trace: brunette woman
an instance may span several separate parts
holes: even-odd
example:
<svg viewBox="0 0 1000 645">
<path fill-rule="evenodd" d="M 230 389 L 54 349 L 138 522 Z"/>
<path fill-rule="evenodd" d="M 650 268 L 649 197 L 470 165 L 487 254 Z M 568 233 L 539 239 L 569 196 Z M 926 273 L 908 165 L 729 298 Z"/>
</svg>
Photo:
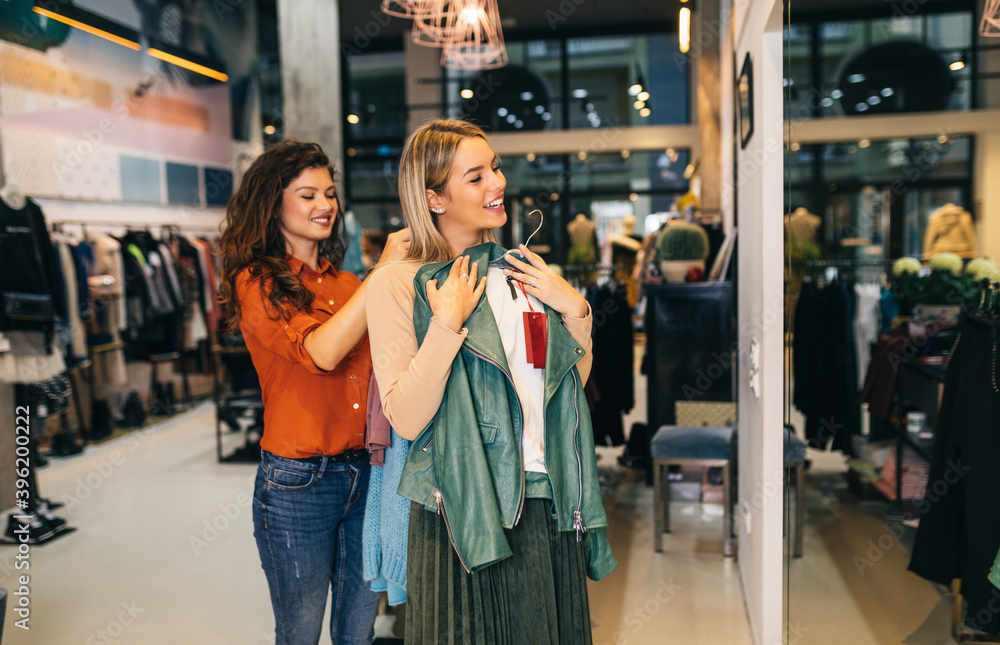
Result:
<svg viewBox="0 0 1000 645">
<path fill-rule="evenodd" d="M 256 478 L 253 506 L 254 535 L 270 590 L 276 626 L 276 645 L 317 644 L 328 593 L 332 592 L 330 634 L 333 643 L 371 643 L 378 597 L 361 578 L 360 545 L 370 466 L 364 446 L 365 418 L 371 361 L 364 308 L 366 285 L 351 273 L 336 270 L 345 249 L 339 233 L 339 208 L 331 163 L 318 144 L 285 140 L 259 157 L 248 170 L 227 206 L 226 225 L 221 241 L 223 264 L 220 295 L 231 330 L 242 332 L 260 380 L 264 405 L 264 433 L 261 440 L 262 460 Z M 405 230 L 390 235 L 383 258 L 390 260 L 406 256 L 410 234 Z"/>
<path fill-rule="evenodd" d="M 435 120 L 414 131 L 402 152 L 399 187 L 403 211 L 412 236 L 408 261 L 387 266 L 372 276 L 367 301 L 374 365 L 385 414 L 400 437 L 413 440 L 397 491 L 412 501 L 408 526 L 406 643 L 591 643 L 586 577 L 602 579 L 617 566 L 606 536 L 607 519 L 601 503 L 590 420 L 583 388 L 591 367 L 591 316 L 587 301 L 535 254 L 521 246 L 519 259 L 494 243 L 493 230 L 505 224 L 504 195 L 506 180 L 482 129 L 463 121 Z"/>
</svg>

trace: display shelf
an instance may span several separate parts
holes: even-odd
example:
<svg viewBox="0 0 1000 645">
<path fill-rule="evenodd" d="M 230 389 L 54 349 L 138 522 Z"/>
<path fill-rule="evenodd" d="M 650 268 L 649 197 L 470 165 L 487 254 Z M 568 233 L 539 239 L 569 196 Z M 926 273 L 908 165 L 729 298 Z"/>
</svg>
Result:
<svg viewBox="0 0 1000 645">
<path fill-rule="evenodd" d="M 115 341 L 117 342 L 106 343 L 89 347 L 89 354 L 98 354 L 123 349 L 126 345 L 124 341 Z"/>
<path fill-rule="evenodd" d="M 905 431 L 901 435 L 904 442 L 916 451 L 918 455 L 929 462 L 932 461 L 933 452 L 936 441 L 935 439 L 920 439 L 913 433 Z"/>
<path fill-rule="evenodd" d="M 94 300 L 113 300 L 120 299 L 123 295 L 119 292 L 110 293 L 106 292 L 91 292 L 89 297 Z"/>
<path fill-rule="evenodd" d="M 902 496 L 903 447 L 908 445 L 921 457 L 929 462 L 933 461 L 936 437 L 929 439 L 920 439 L 908 431 L 904 418 L 909 410 L 919 410 L 925 412 L 927 428 L 933 431 L 937 426 L 938 413 L 940 408 L 947 368 L 943 366 L 922 364 L 917 359 L 904 359 L 899 364 L 895 393 L 897 442 L 896 451 L 896 468 L 897 502 Z"/>
</svg>

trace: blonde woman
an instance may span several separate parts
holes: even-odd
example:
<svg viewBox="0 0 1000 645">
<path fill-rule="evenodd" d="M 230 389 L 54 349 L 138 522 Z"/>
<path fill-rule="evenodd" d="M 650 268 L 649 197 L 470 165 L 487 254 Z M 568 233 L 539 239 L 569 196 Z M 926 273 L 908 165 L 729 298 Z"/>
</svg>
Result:
<svg viewBox="0 0 1000 645">
<path fill-rule="evenodd" d="M 523 262 L 495 243 L 492 231 L 507 222 L 503 202 L 506 181 L 483 130 L 463 121 L 435 120 L 416 130 L 407 141 L 401 158 L 399 191 L 412 242 L 408 260 L 388 265 L 371 277 L 366 302 L 374 369 L 385 414 L 398 434 L 413 441 L 397 491 L 409 500 L 406 643 L 591 643 L 586 577 L 601 580 L 617 566 L 606 535 L 607 518 L 601 503 L 590 420 L 583 389 L 591 367 L 591 315 L 586 301 L 539 257 L 521 246 Z"/>
</svg>

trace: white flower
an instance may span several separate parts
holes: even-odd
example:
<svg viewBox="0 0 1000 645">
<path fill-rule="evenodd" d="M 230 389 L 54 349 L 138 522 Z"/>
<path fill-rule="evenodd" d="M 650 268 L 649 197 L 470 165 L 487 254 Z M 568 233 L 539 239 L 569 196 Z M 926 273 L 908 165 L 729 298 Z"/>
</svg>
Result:
<svg viewBox="0 0 1000 645">
<path fill-rule="evenodd" d="M 965 268 L 965 272 L 973 277 L 974 280 L 978 282 L 984 279 L 992 281 L 1000 281 L 1000 269 L 992 262 L 985 258 L 976 258 L 969 262 Z"/>
<path fill-rule="evenodd" d="M 964 265 L 962 258 L 955 253 L 943 252 L 934 255 L 931 259 L 929 264 L 932 271 L 938 270 L 951 272 L 955 276 L 961 275 Z"/>
<path fill-rule="evenodd" d="M 894 276 L 899 276 L 907 273 L 914 274 L 919 274 L 922 267 L 920 260 L 910 257 L 902 257 L 895 261 L 892 271 Z"/>
</svg>

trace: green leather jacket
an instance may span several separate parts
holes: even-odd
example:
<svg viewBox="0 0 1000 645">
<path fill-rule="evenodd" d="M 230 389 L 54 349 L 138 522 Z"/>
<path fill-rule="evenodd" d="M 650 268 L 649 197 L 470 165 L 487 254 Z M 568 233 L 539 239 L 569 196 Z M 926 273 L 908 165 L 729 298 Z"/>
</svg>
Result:
<svg viewBox="0 0 1000 645">
<path fill-rule="evenodd" d="M 398 490 L 399 494 L 443 514 L 454 548 L 467 571 L 476 571 L 513 555 L 502 529 L 516 525 L 524 503 L 525 478 L 522 451 L 522 409 L 510 375 L 494 316 L 485 293 L 466 323 L 468 335 L 454 362 L 438 412 L 411 446 Z M 608 521 L 601 501 L 590 416 L 576 363 L 585 352 L 563 326 L 560 315 L 547 306 L 548 326 L 545 377 L 545 463 L 554 493 L 553 507 L 560 531 L 576 531 L 584 546 L 588 577 L 599 581 L 617 567 L 606 533 Z M 415 298 L 413 318 L 418 341 L 421 345 L 432 316 L 424 284 L 435 277 L 443 285 L 453 261 L 422 266 L 414 278 Z M 485 275 L 488 262 L 501 256 L 506 250 L 495 244 L 482 244 L 463 252 L 479 265 L 479 275 Z"/>
</svg>

